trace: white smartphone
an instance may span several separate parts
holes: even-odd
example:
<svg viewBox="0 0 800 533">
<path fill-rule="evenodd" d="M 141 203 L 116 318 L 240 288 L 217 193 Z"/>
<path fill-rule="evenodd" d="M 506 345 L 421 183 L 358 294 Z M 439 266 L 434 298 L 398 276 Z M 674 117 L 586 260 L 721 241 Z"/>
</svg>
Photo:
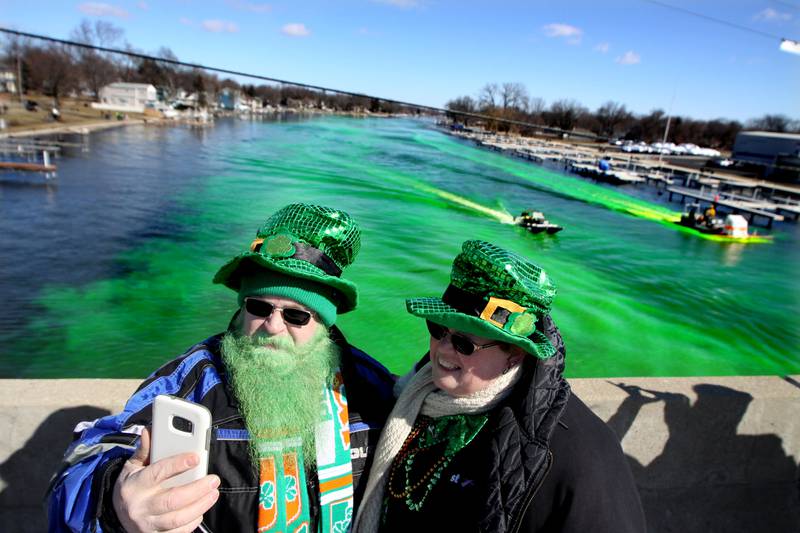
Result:
<svg viewBox="0 0 800 533">
<path fill-rule="evenodd" d="M 158 395 L 154 401 L 150 460 L 151 464 L 161 459 L 185 452 L 196 452 L 200 458 L 198 465 L 191 469 L 167 480 L 162 486 L 169 487 L 179 486 L 201 478 L 207 474 L 212 419 L 210 411 L 204 406 L 170 395 Z"/>
</svg>

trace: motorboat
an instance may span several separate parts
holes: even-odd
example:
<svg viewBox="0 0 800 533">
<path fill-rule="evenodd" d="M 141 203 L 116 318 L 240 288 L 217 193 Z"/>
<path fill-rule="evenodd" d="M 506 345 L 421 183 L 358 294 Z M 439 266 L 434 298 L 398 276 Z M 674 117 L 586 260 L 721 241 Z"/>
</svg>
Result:
<svg viewBox="0 0 800 533">
<path fill-rule="evenodd" d="M 719 241 L 754 242 L 771 242 L 771 236 L 759 235 L 755 233 L 749 233 L 747 220 L 740 214 L 727 214 L 724 218 L 717 216 L 715 206 L 711 206 L 702 211 L 699 203 L 691 203 L 686 205 L 677 224 L 691 229 Z"/>
<path fill-rule="evenodd" d="M 710 208 L 703 211 L 699 203 L 691 203 L 686 205 L 678 223 L 683 226 L 688 227 L 707 234 L 722 235 L 725 231 L 725 220 L 717 216 L 715 208 Z M 747 223 L 745 219 L 745 236 L 747 232 Z"/>
<path fill-rule="evenodd" d="M 552 223 L 546 219 L 542 212 L 534 211 L 523 211 L 520 215 L 513 220 L 515 224 L 535 234 L 545 232 L 548 234 L 554 234 L 562 230 L 562 226 Z"/>
</svg>

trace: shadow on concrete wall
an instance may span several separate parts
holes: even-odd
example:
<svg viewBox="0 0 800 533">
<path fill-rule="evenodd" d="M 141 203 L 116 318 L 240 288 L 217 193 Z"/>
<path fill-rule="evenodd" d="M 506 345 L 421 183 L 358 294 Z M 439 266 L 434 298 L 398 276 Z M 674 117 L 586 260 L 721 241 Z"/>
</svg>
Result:
<svg viewBox="0 0 800 533">
<path fill-rule="evenodd" d="M 737 428 L 753 398 L 750 394 L 722 386 L 707 384 L 696 385 L 697 400 L 692 405 L 687 395 L 651 390 L 622 383 L 613 383 L 629 395 L 607 423 L 623 439 L 643 406 L 655 402 L 664 402 L 664 418 L 670 434 L 661 454 L 646 467 L 633 457 L 628 457 L 640 491 L 650 533 L 697 531 L 706 533 L 725 532 L 744 532 L 797 533 L 800 529 L 800 487 L 798 483 L 800 468 L 784 451 L 781 439 L 775 434 L 751 435 L 737 435 Z"/>
<path fill-rule="evenodd" d="M 72 439 L 71 435 L 77 423 L 83 420 L 91 420 L 110 414 L 107 410 L 89 406 L 60 409 L 48 416 L 22 448 L 14 452 L 4 463 L 0 464 L 0 476 L 7 485 L 0 495 L 0 531 L 7 533 L 43 532 L 47 530 L 47 517 L 43 499 L 51 477 L 60 465 L 63 454 Z"/>
</svg>

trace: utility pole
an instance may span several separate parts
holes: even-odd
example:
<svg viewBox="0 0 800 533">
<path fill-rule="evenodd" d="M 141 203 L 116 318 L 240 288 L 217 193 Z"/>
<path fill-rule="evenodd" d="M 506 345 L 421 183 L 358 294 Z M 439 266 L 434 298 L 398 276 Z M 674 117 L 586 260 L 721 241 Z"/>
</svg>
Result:
<svg viewBox="0 0 800 533">
<path fill-rule="evenodd" d="M 16 83 L 19 100 L 22 105 L 23 102 L 22 76 L 21 59 L 21 51 L 19 48 L 17 51 L 17 78 Z"/>
</svg>

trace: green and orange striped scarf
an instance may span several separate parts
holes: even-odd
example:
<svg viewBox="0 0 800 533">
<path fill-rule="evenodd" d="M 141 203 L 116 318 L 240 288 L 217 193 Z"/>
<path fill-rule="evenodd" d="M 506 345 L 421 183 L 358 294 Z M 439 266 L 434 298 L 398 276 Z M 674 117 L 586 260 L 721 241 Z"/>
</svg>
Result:
<svg viewBox="0 0 800 533">
<path fill-rule="evenodd" d="M 332 386 L 325 391 L 323 403 L 323 417 L 316 430 L 315 444 L 319 485 L 319 500 L 321 508 L 319 530 L 323 533 L 331 532 L 342 533 L 349 531 L 353 510 L 353 488 L 348 410 L 344 386 L 340 372 L 337 372 Z M 259 449 L 260 475 L 260 489 L 258 511 L 258 533 L 310 533 L 310 521 L 309 502 L 303 456 L 303 443 L 300 437 L 292 437 L 260 444 Z"/>
</svg>

